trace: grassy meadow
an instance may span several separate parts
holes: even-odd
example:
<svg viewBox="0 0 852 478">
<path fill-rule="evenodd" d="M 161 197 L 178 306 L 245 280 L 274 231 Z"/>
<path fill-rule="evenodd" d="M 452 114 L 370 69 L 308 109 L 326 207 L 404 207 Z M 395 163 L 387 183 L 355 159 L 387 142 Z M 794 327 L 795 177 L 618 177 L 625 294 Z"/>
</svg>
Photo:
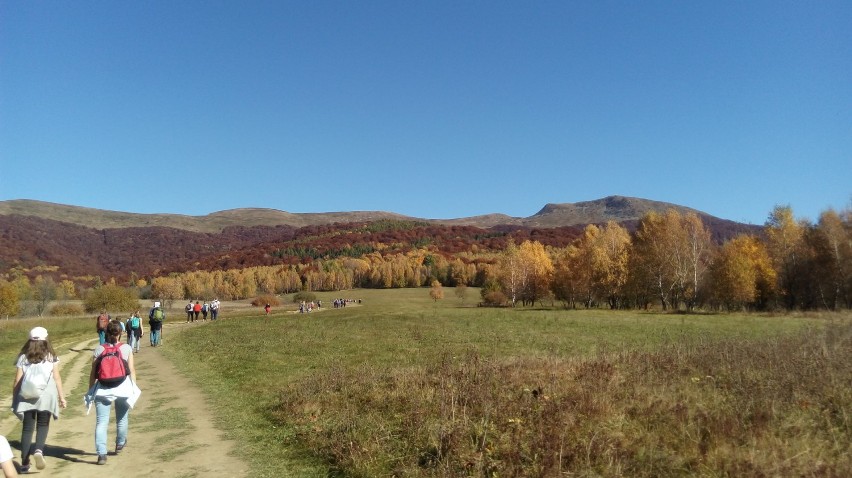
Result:
<svg viewBox="0 0 852 478">
<path fill-rule="evenodd" d="M 849 406 L 852 401 L 852 327 L 849 315 L 681 315 L 632 311 L 478 308 L 475 289 L 463 303 L 447 288 L 445 300 L 432 302 L 427 289 L 362 290 L 320 295 L 323 311 L 296 315 L 292 305 L 276 308 L 268 319 L 260 314 L 240 316 L 185 330 L 162 349 L 210 396 L 220 423 L 252 464 L 254 476 L 744 476 L 849 476 L 852 472 Z M 333 310 L 332 301 L 337 296 L 364 300 L 361 304 Z"/>
</svg>

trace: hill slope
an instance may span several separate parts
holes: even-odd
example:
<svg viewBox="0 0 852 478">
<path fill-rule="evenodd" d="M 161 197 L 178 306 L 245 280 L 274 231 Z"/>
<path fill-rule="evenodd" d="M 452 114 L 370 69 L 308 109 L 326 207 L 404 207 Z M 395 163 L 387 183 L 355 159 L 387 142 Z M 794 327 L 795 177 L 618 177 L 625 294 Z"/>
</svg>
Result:
<svg viewBox="0 0 852 478">
<path fill-rule="evenodd" d="M 649 211 L 663 212 L 670 208 L 699 214 L 716 239 L 721 240 L 741 232 L 755 232 L 756 228 L 718 218 L 684 207 L 662 202 L 615 196 L 598 200 L 571 204 L 548 204 L 533 216 L 522 218 L 493 214 L 459 219 L 431 220 L 414 218 L 387 212 L 291 213 L 272 209 L 252 208 L 223 211 L 204 216 L 124 213 L 26 200 L 1 201 L 0 209 L 0 275 L 16 267 L 31 274 L 48 273 L 57 277 L 79 277 L 94 276 L 124 278 L 134 275 L 147 276 L 168 271 L 232 268 L 297 262 L 319 257 L 332 257 L 352 251 L 382 250 L 391 253 L 426 246 L 446 254 L 461 252 L 475 244 L 480 251 L 501 250 L 510 233 L 517 242 L 529 237 L 556 248 L 568 245 L 588 223 L 604 223 L 613 219 L 631 230 L 640 217 Z M 387 227 L 370 227 L 378 221 L 386 221 Z"/>
<path fill-rule="evenodd" d="M 276 226 L 281 225 L 296 227 L 341 223 L 370 222 L 380 220 L 410 220 L 449 225 L 466 225 L 485 228 L 497 226 L 514 226 L 547 228 L 602 223 L 612 220 L 619 222 L 636 220 L 649 211 L 663 212 L 672 208 L 682 213 L 693 212 L 703 217 L 714 217 L 705 213 L 686 207 L 670 203 L 622 196 L 611 196 L 596 200 L 574 203 L 547 204 L 537 213 L 524 219 L 498 213 L 453 219 L 433 219 L 417 218 L 385 211 L 366 211 L 307 213 L 296 213 L 264 208 L 243 208 L 216 212 L 203 216 L 193 216 L 174 214 L 140 214 L 103 210 L 31 200 L 18 200 L 0 201 L 0 216 L 21 215 L 69 223 L 96 229 L 104 229 L 157 226 L 197 232 L 220 232 L 228 227 Z"/>
</svg>

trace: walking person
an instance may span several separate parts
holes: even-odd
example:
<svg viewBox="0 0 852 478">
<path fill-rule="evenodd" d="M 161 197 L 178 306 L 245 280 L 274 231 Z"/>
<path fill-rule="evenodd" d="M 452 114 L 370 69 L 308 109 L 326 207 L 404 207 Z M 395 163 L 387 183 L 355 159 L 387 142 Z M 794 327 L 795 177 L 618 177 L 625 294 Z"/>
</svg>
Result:
<svg viewBox="0 0 852 478">
<path fill-rule="evenodd" d="M 121 326 L 119 322 L 111 322 L 107 328 L 107 343 L 95 347 L 89 381 L 90 391 L 88 395 L 94 400 L 97 414 L 95 434 L 95 446 L 98 457 L 97 465 L 105 465 L 107 458 L 107 439 L 110 414 L 113 402 L 115 406 L 116 426 L 115 454 L 117 454 L 126 446 L 129 422 L 129 412 L 132 406 L 130 400 L 134 393 L 136 374 L 132 349 L 129 345 L 120 342 Z"/>
<path fill-rule="evenodd" d="M 196 301 L 193 307 L 194 318 L 193 321 L 197 320 L 199 319 L 199 315 L 201 311 L 201 305 L 199 301 Z"/>
<path fill-rule="evenodd" d="M 205 300 L 203 304 L 201 309 L 202 315 L 202 320 L 206 322 L 207 318 L 210 307 L 209 303 Z"/>
<path fill-rule="evenodd" d="M 219 300 L 217 298 L 212 301 L 211 306 L 211 320 L 217 320 L 220 304 Z"/>
<path fill-rule="evenodd" d="M 0 466 L 5 478 L 15 478 L 19 476 L 14 465 L 13 458 L 13 453 L 7 439 L 4 436 L 0 436 Z"/>
<path fill-rule="evenodd" d="M 31 465 L 31 457 L 37 469 L 41 470 L 46 467 L 44 453 L 51 417 L 55 419 L 59 417 L 59 409 L 67 406 L 59 370 L 59 359 L 49 341 L 47 330 L 43 327 L 35 327 L 30 332 L 28 341 L 23 346 L 16 362 L 17 369 L 14 382 L 12 410 L 22 421 L 21 450 L 21 473 L 27 473 Z M 33 435 L 35 431 L 35 445 L 33 448 Z"/>
<path fill-rule="evenodd" d="M 165 319 L 165 313 L 161 306 L 161 302 L 155 302 L 153 307 L 149 313 L 150 342 L 153 347 L 159 346 L 162 342 L 162 326 Z"/>
<path fill-rule="evenodd" d="M 141 338 L 144 332 L 138 310 L 136 310 L 127 321 L 125 329 L 126 329 L 127 333 L 128 342 L 135 353 L 139 353 Z"/>
<path fill-rule="evenodd" d="M 101 311 L 101 312 L 96 318 L 96 323 L 97 331 L 99 338 L 99 344 L 104 344 L 106 337 L 105 332 L 107 325 L 111 320 L 111 316 L 105 311 Z"/>
<path fill-rule="evenodd" d="M 190 322 L 193 319 L 194 315 L 193 309 L 194 309 L 191 299 L 188 304 L 185 306 L 185 310 L 187 314 L 187 318 L 186 322 Z"/>
</svg>

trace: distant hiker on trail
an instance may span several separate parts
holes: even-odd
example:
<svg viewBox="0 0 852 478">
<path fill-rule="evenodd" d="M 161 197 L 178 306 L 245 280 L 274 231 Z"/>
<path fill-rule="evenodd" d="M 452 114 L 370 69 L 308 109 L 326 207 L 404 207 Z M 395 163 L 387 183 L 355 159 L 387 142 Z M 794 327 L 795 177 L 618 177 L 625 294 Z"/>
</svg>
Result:
<svg viewBox="0 0 852 478">
<path fill-rule="evenodd" d="M 220 303 L 218 299 L 214 299 L 211 304 L 211 320 L 217 320 L 219 311 Z"/>
<path fill-rule="evenodd" d="M 194 319 L 193 321 L 199 319 L 199 315 L 201 311 L 201 305 L 199 301 L 196 301 L 193 307 Z"/>
<path fill-rule="evenodd" d="M 162 326 L 165 319 L 165 313 L 161 306 L 161 302 L 154 302 L 154 307 L 150 310 L 149 315 L 150 340 L 151 346 L 155 347 L 161 345 L 162 335 Z"/>
<path fill-rule="evenodd" d="M 185 321 L 190 322 L 193 318 L 194 315 L 193 310 L 194 308 L 191 300 L 190 302 L 186 305 L 185 310 L 187 314 L 187 320 Z"/>
<path fill-rule="evenodd" d="M 4 436 L 0 436 L 0 469 L 2 469 L 4 476 L 7 478 L 19 477 L 15 468 L 13 460 L 13 453 L 7 440 Z"/>
<path fill-rule="evenodd" d="M 115 453 L 117 454 L 126 446 L 129 422 L 129 412 L 139 394 L 136 384 L 136 375 L 133 352 L 130 346 L 119 341 L 121 330 L 120 323 L 111 322 L 107 329 L 107 343 L 95 347 L 89 380 L 89 391 L 86 396 L 87 402 L 94 401 L 97 414 L 95 434 L 95 446 L 98 457 L 97 464 L 105 466 L 107 458 L 107 435 L 112 404 L 115 403 L 116 428 Z"/>
<path fill-rule="evenodd" d="M 105 336 L 105 332 L 107 325 L 111 320 L 111 316 L 104 311 L 100 311 L 102 312 L 96 317 L 96 322 L 97 330 L 99 338 L 99 344 L 103 344 L 106 338 Z"/>
<path fill-rule="evenodd" d="M 206 321 L 207 319 L 208 313 L 210 309 L 210 304 L 206 301 L 202 304 L 201 310 L 203 319 L 201 320 Z"/>
<path fill-rule="evenodd" d="M 127 333 L 128 342 L 134 350 L 134 353 L 139 353 L 141 338 L 144 332 L 138 310 L 136 309 L 126 323 L 125 329 Z"/>
<path fill-rule="evenodd" d="M 22 420 L 21 451 L 21 473 L 29 473 L 31 456 L 38 470 L 46 468 L 44 453 L 51 417 L 58 418 L 60 407 L 65 408 L 67 404 L 64 394 L 59 369 L 59 359 L 47 338 L 48 334 L 44 327 L 35 327 L 30 331 L 29 339 L 22 348 L 16 363 L 17 370 L 14 381 L 12 411 Z M 35 448 L 31 447 L 34 430 L 36 435 Z"/>
</svg>

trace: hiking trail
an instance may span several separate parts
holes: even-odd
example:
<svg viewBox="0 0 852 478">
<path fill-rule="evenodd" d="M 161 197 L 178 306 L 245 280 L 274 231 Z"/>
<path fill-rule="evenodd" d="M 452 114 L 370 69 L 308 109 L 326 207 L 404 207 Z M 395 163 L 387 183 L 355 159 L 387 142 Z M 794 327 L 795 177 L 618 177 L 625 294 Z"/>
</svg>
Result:
<svg viewBox="0 0 852 478">
<path fill-rule="evenodd" d="M 87 478 L 106 473 L 124 478 L 161 476 L 187 478 L 197 478 L 216 475 L 240 477 L 248 475 L 248 464 L 233 455 L 234 443 L 226 439 L 221 431 L 214 426 L 214 419 L 202 393 L 161 354 L 159 347 L 151 347 L 146 332 L 143 336 L 139 353 L 134 356 L 138 384 L 143 393 L 130 415 L 127 445 L 120 454 L 114 455 L 115 433 L 114 409 L 111 415 L 107 440 L 109 453 L 106 465 L 98 466 L 94 440 L 96 416 L 94 406 L 87 416 L 82 397 L 86 394 L 93 350 L 98 343 L 97 337 L 70 346 L 63 344 L 54 347 L 60 356 L 61 372 L 68 408 L 61 411 L 59 420 L 52 420 L 44 453 L 48 467 L 38 471 L 33 464 L 28 475 L 63 478 Z M 10 409 L 11 401 L 10 395 L 0 405 L 5 410 L 0 421 L 0 430 L 12 445 L 15 463 L 20 466 L 20 422 Z M 167 328 L 190 326 L 182 324 L 167 324 Z M 163 346 L 168 347 L 168 339 Z"/>
</svg>

